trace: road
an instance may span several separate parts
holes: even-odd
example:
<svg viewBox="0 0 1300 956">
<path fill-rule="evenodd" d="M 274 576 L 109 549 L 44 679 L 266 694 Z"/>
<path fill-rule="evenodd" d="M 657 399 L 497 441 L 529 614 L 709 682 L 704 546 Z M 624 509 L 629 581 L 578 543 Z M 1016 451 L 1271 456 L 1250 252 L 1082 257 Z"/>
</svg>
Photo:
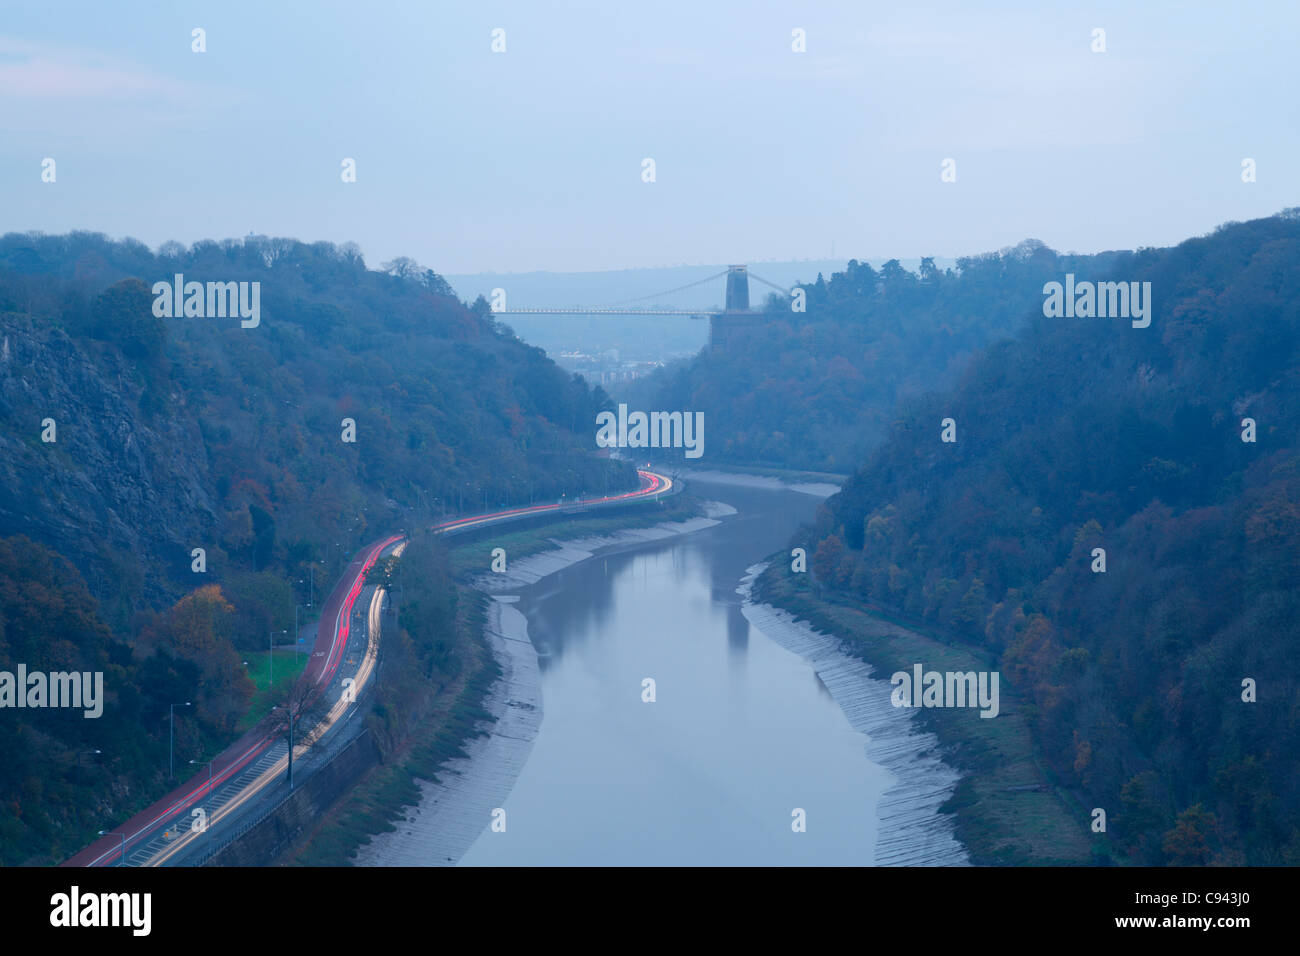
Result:
<svg viewBox="0 0 1300 956">
<path fill-rule="evenodd" d="M 202 859 L 276 806 L 287 794 L 288 742 L 281 729 L 268 729 L 265 721 L 218 755 L 208 768 L 65 862 L 64 866 L 175 865 Z M 327 713 L 309 732 L 294 741 L 295 784 L 333 753 L 344 737 L 344 727 L 357 710 L 377 659 L 384 590 L 377 587 L 372 595 L 365 625 L 353 635 L 353 609 L 365 585 L 365 575 L 382 556 L 399 554 L 405 543 L 402 535 L 390 536 L 361 548 L 326 601 L 311 658 L 294 691 L 308 692 L 314 701 L 324 694 L 334 701 Z M 632 500 L 663 497 L 675 487 L 670 477 L 638 468 L 641 484 L 637 490 L 617 495 L 529 506 L 456 518 L 433 527 L 435 533 L 454 534 L 548 512 L 570 512 Z"/>
</svg>

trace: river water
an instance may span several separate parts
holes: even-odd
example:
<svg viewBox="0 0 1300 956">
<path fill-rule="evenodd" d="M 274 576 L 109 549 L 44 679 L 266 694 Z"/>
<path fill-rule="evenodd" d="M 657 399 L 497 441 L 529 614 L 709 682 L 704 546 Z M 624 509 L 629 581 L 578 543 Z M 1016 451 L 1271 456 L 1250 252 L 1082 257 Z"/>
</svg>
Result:
<svg viewBox="0 0 1300 956">
<path fill-rule="evenodd" d="M 786 544 L 795 528 L 811 519 L 821 499 L 792 491 L 691 482 L 692 493 L 733 506 L 737 513 L 702 531 L 614 550 L 557 572 L 515 592 L 538 656 L 544 717 L 531 750 L 503 806 L 505 831 L 484 830 L 460 861 L 463 865 L 860 865 L 874 863 L 880 796 L 899 779 L 868 757 L 866 735 L 854 729 L 811 665 L 750 624 L 736 590 L 749 567 Z M 643 702 L 643 679 L 655 681 L 655 702 Z M 806 831 L 792 830 L 795 809 L 805 811 Z"/>
</svg>

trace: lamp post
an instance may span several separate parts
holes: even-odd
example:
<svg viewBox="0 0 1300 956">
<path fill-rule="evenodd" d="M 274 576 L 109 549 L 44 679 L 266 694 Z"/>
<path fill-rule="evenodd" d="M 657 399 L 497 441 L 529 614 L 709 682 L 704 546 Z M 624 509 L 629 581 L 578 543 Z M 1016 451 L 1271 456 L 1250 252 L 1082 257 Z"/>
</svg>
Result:
<svg viewBox="0 0 1300 956">
<path fill-rule="evenodd" d="M 208 761 L 209 771 L 209 777 L 207 789 L 207 792 L 210 797 L 212 791 L 213 769 L 213 761 Z M 192 765 L 203 763 L 192 759 L 187 762 Z"/>
<path fill-rule="evenodd" d="M 177 704 L 171 704 L 169 707 L 169 780 L 174 779 L 174 709 Z M 191 707 L 191 703 L 187 701 L 179 706 Z"/>
<path fill-rule="evenodd" d="M 297 648 L 299 658 L 301 655 L 301 643 L 299 621 L 299 610 L 304 606 L 300 605 L 295 605 L 295 621 L 294 638 L 295 648 Z"/>
<path fill-rule="evenodd" d="M 125 833 L 120 833 L 112 834 L 108 831 L 101 830 L 98 831 L 99 835 L 118 835 L 121 839 L 121 847 L 118 866 L 122 866 L 124 862 L 125 850 Z"/>
</svg>

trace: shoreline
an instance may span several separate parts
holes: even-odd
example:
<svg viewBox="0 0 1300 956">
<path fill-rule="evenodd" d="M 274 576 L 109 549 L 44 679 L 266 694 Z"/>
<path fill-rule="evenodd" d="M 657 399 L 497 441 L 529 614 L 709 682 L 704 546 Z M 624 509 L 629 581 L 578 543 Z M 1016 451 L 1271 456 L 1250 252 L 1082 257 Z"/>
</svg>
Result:
<svg viewBox="0 0 1300 956">
<path fill-rule="evenodd" d="M 943 808 L 953 822 L 955 835 L 974 865 L 1077 865 L 1090 863 L 1094 843 L 1088 831 L 1085 812 L 1070 803 L 1038 761 L 1026 709 L 1004 689 L 998 720 L 969 719 L 968 710 L 933 708 L 904 711 L 935 738 L 946 763 L 958 771 L 958 784 Z M 840 650 L 885 674 L 912 667 L 918 661 L 940 671 L 977 671 L 994 665 L 970 647 L 945 642 L 848 603 L 827 602 L 812 591 L 805 575 L 781 573 L 781 565 L 771 564 L 755 578 L 754 590 L 764 602 L 820 634 L 837 636 Z"/>
<path fill-rule="evenodd" d="M 875 812 L 879 826 L 872 866 L 965 866 L 971 862 L 966 848 L 956 839 L 953 817 L 940 808 L 953 796 L 962 774 L 944 762 L 938 754 L 940 742 L 935 734 L 914 725 L 915 712 L 894 707 L 890 701 L 892 686 L 870 664 L 845 652 L 838 636 L 816 630 L 781 608 L 752 599 L 753 584 L 770 562 L 752 564 L 735 592 L 742 597 L 742 612 L 750 625 L 774 642 L 808 662 L 853 728 L 867 737 L 867 758 L 887 770 L 896 781 L 882 792 Z"/>
<path fill-rule="evenodd" d="M 736 514 L 736 509 L 719 502 L 702 501 L 701 506 L 706 512 L 705 517 L 697 517 L 678 522 L 664 522 L 640 528 L 630 528 L 604 535 L 594 535 L 565 539 L 552 539 L 554 548 L 528 555 L 509 564 L 505 572 L 480 574 L 473 579 L 472 586 L 490 595 L 509 594 L 536 583 L 544 578 L 595 556 L 597 551 L 640 544 L 696 532 L 720 524 L 718 519 Z"/>
<path fill-rule="evenodd" d="M 483 733 L 461 743 L 465 756 L 453 757 L 438 768 L 439 781 L 417 780 L 420 796 L 417 804 L 403 808 L 405 816 L 393 822 L 393 830 L 372 836 L 355 852 L 355 866 L 451 866 L 456 864 L 482 832 L 494 809 L 504 802 L 529 755 L 543 717 L 538 658 L 527 633 L 527 622 L 509 599 L 497 597 L 488 607 L 484 633 L 488 647 L 502 672 L 493 683 L 481 707 L 496 719 L 478 722 Z"/>
<path fill-rule="evenodd" d="M 776 475 L 753 474 L 720 470 L 703 469 L 699 470 L 687 469 L 679 469 L 678 474 L 687 481 L 695 479 L 706 484 L 710 483 L 746 487 L 791 491 L 825 499 L 840 491 L 840 485 L 821 481 L 794 480 Z"/>
</svg>

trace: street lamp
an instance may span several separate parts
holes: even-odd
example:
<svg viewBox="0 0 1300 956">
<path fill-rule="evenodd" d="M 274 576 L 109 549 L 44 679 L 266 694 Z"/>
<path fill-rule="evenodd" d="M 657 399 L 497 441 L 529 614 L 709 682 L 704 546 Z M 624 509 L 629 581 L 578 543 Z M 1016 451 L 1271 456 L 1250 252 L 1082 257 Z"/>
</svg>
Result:
<svg viewBox="0 0 1300 956">
<path fill-rule="evenodd" d="M 209 771 L 209 777 L 207 789 L 207 792 L 209 796 L 211 795 L 213 774 L 213 761 L 208 761 Z M 191 759 L 187 762 L 190 764 L 201 764 L 202 762 Z"/>
<path fill-rule="evenodd" d="M 299 620 L 299 610 L 304 606 L 300 605 L 295 605 L 295 630 L 294 628 L 295 647 L 298 648 L 298 654 L 301 655 L 301 646 Z"/>
<path fill-rule="evenodd" d="M 108 831 L 102 830 L 98 831 L 99 835 L 118 835 L 121 839 L 121 848 L 118 866 L 123 865 L 125 853 L 125 834 L 123 833 L 112 834 Z"/>
<path fill-rule="evenodd" d="M 174 708 L 178 704 L 171 704 L 169 707 L 169 780 L 174 778 L 174 763 L 173 754 L 174 732 Z M 185 702 L 179 706 L 191 707 L 191 702 Z"/>
</svg>

